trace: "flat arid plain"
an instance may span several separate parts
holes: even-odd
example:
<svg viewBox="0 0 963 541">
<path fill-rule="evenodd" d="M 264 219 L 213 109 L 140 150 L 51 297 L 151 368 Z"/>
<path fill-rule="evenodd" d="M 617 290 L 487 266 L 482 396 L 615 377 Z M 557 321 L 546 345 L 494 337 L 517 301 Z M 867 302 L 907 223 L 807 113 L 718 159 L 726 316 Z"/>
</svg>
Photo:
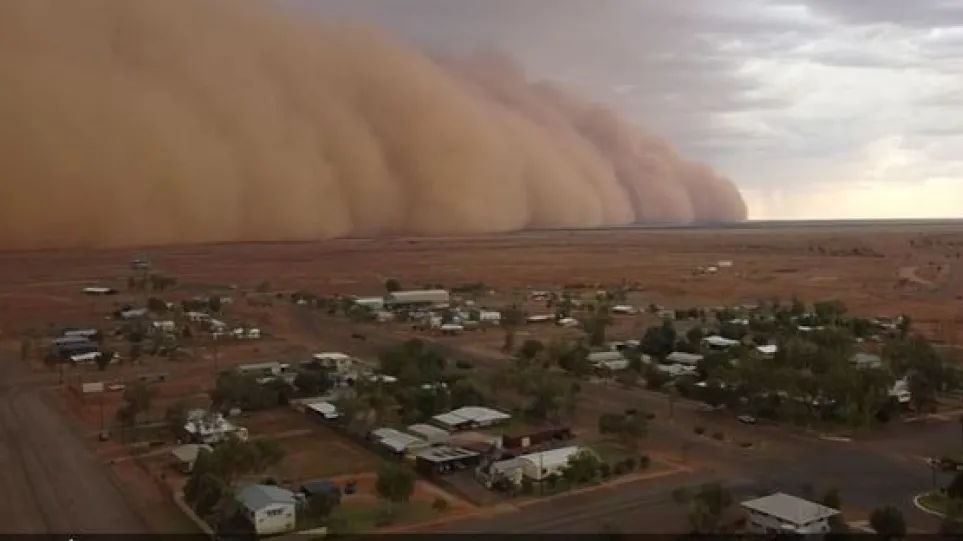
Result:
<svg viewBox="0 0 963 541">
<path fill-rule="evenodd" d="M 774 223 L 719 227 L 663 228 L 657 227 L 520 233 L 466 238 L 351 239 L 316 242 L 216 244 L 105 250 L 63 250 L 0 253 L 0 339 L 9 352 L 4 360 L 0 418 L 0 487 L 17 496 L 18 507 L 0 515 L 15 531 L 194 532 L 169 500 L 186 482 L 168 463 L 169 442 L 149 442 L 157 450 L 133 452 L 129 442 L 100 441 L 102 429 L 111 428 L 124 399 L 114 392 L 92 399 L 76 390 L 85 382 L 128 383 L 145 374 L 165 374 L 141 423 L 160 422 L 172 406 L 207 393 L 224 367 L 245 362 L 308 358 L 315 351 L 344 351 L 363 359 L 376 360 L 379 351 L 413 337 L 442 345 L 461 359 L 471 358 L 482 376 L 507 362 L 501 332 L 430 335 L 406 325 L 360 322 L 320 312 L 307 314 L 287 298 L 299 291 L 324 296 L 382 296 L 389 278 L 411 289 L 485 284 L 477 304 L 495 309 L 522 303 L 530 314 L 540 309 L 529 299 L 531 291 L 594 290 L 621 284 L 630 291 L 626 303 L 677 309 L 765 304 L 797 297 L 809 303 L 833 299 L 843 301 L 851 313 L 866 317 L 911 315 L 915 331 L 952 352 L 963 320 L 963 224 L 951 222 L 854 222 L 850 223 Z M 747 427 L 728 419 L 711 419 L 694 403 L 653 422 L 644 448 L 656 466 L 652 476 L 674 475 L 674 486 L 711 478 L 742 479 L 757 465 L 774 478 L 788 470 L 782 458 L 799 452 L 824 459 L 826 479 L 864 467 L 867 478 L 876 474 L 857 457 L 869 446 L 884 450 L 912 470 L 905 481 L 891 483 L 901 502 L 926 489 L 928 470 L 921 470 L 922 486 L 914 486 L 919 456 L 959 439 L 958 428 L 941 429 L 924 450 L 902 446 L 915 433 L 898 431 L 835 452 L 818 440 L 793 439 L 777 427 Z M 129 290 L 131 260 L 149 258 L 155 271 L 178 280 L 175 286 L 154 294 L 174 303 L 201 296 L 222 295 L 235 300 L 221 311 L 227 320 L 262 329 L 262 339 L 214 346 L 195 337 L 191 359 L 177 360 L 146 355 L 117 367 L 53 367 L 22 351 L 24 336 L 52 336 L 58 328 L 107 328 L 113 313 L 127 305 L 143 304 L 145 294 Z M 253 434 L 279 438 L 287 456 L 275 475 L 293 482 L 316 478 L 370 480 L 383 459 L 285 409 L 245 414 L 241 421 Z M 598 531 L 600 521 L 623 523 L 611 509 L 637 517 L 647 505 L 656 516 L 666 516 L 666 500 L 648 496 L 657 486 L 628 495 L 606 485 L 612 509 L 579 506 L 576 495 L 567 519 L 557 515 L 568 503 L 517 505 L 518 518 L 499 522 L 522 532 Z M 495 519 L 462 497 L 421 479 L 412 498 L 419 510 L 404 529 L 420 523 L 429 531 L 501 531 L 484 525 Z M 595 381 L 583 385 L 579 412 L 568 421 L 580 435 L 595 433 L 598 415 L 633 405 L 661 411 L 666 401 L 658 393 Z M 725 441 L 755 443 L 756 455 L 737 449 L 720 452 L 709 438 L 693 440 L 692 423 L 679 430 L 685 418 L 726 430 Z M 609 339 L 636 339 L 661 316 L 646 313 L 614 320 Z M 874 489 L 855 480 L 852 505 L 862 517 L 874 503 Z M 532 327 L 522 332 L 542 340 L 570 330 Z M 113 287 L 119 294 L 106 297 L 84 296 L 81 290 L 93 286 Z M 796 478 L 824 483 L 799 466 Z M 629 521 L 624 528 L 650 531 Z"/>
</svg>

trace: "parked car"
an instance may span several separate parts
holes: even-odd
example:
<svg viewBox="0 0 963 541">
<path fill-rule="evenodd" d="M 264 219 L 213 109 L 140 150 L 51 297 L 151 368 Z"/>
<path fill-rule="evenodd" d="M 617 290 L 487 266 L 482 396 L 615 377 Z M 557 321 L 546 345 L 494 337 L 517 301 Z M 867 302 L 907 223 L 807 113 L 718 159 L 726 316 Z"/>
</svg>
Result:
<svg viewBox="0 0 963 541">
<path fill-rule="evenodd" d="M 753 425 L 757 423 L 757 419 L 753 416 L 749 415 L 741 415 L 737 417 L 739 422 L 746 424 Z"/>
</svg>

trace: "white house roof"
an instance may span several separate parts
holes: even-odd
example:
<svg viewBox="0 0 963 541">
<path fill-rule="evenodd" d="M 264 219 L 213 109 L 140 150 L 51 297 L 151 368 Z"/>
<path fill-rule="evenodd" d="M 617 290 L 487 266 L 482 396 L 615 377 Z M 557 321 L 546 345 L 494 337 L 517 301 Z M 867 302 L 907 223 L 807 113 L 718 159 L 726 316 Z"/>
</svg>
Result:
<svg viewBox="0 0 963 541">
<path fill-rule="evenodd" d="M 667 363 L 687 364 L 692 365 L 696 364 L 703 359 L 703 356 L 699 354 L 694 354 L 682 352 L 672 352 L 665 359 Z"/>
<path fill-rule="evenodd" d="M 325 401 L 310 403 L 306 404 L 304 406 L 328 419 L 335 419 L 341 416 L 341 414 L 335 405 Z"/>
<path fill-rule="evenodd" d="M 371 435 L 378 439 L 381 444 L 386 446 L 397 452 L 402 452 L 412 447 L 425 446 L 429 444 L 420 438 L 407 434 L 391 428 L 379 428 L 371 432 Z"/>
<path fill-rule="evenodd" d="M 703 342 L 713 347 L 732 347 L 738 345 L 740 341 L 728 339 L 721 336 L 715 335 L 704 337 Z"/>
<path fill-rule="evenodd" d="M 782 493 L 778 493 L 741 503 L 742 507 L 752 512 L 760 513 L 797 527 L 840 514 L 839 511 L 801 498 Z"/>
<path fill-rule="evenodd" d="M 401 291 L 389 293 L 385 298 L 386 304 L 399 303 L 444 303 L 450 301 L 450 295 L 448 291 L 444 290 L 414 290 L 412 291 Z"/>
<path fill-rule="evenodd" d="M 626 360 L 622 353 L 615 351 L 605 351 L 599 352 L 589 353 L 587 357 L 588 362 L 595 364 L 602 364 L 612 362 L 620 362 Z"/>
<path fill-rule="evenodd" d="M 425 424 L 415 424 L 408 427 L 406 430 L 410 433 L 415 436 L 429 441 L 439 439 L 447 439 L 450 435 L 448 432 L 440 428 Z"/>
<path fill-rule="evenodd" d="M 347 361 L 351 359 L 351 356 L 347 354 L 339 352 L 323 352 L 319 353 L 312 354 L 312 358 L 319 361 Z"/>
<path fill-rule="evenodd" d="M 455 425 L 468 422 L 485 423 L 510 420 L 511 416 L 505 413 L 489 408 L 474 406 L 466 406 L 434 417 L 435 420 L 447 425 Z"/>
<path fill-rule="evenodd" d="M 236 428 L 233 424 L 226 420 L 222 414 L 215 412 L 210 412 L 200 409 L 188 411 L 187 420 L 184 427 L 185 431 L 191 434 L 197 434 L 203 436 L 233 432 Z"/>
<path fill-rule="evenodd" d="M 295 504 L 296 500 L 293 492 L 289 490 L 275 486 L 268 485 L 252 484 L 241 488 L 236 494 L 237 501 L 246 508 L 253 511 L 257 511 L 276 504 Z"/>
<path fill-rule="evenodd" d="M 763 354 L 768 355 L 775 355 L 778 351 L 778 345 L 761 345 L 756 347 L 757 351 Z"/>
<path fill-rule="evenodd" d="M 171 452 L 181 462 L 193 463 L 197 458 L 202 449 L 212 453 L 213 449 L 210 445 L 200 444 L 186 444 L 174 448 Z"/>
<path fill-rule="evenodd" d="M 535 468 L 552 469 L 563 465 L 567 463 L 570 457 L 579 452 L 581 448 L 577 446 L 569 446 L 520 456 L 518 459 L 532 464 Z"/>
</svg>

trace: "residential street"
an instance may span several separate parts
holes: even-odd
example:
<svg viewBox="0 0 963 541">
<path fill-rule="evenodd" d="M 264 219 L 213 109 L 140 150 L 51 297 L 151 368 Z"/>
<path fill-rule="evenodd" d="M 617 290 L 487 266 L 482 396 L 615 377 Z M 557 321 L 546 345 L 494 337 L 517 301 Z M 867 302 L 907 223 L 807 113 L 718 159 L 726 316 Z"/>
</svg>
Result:
<svg viewBox="0 0 963 541">
<path fill-rule="evenodd" d="M 131 506 L 109 469 L 92 454 L 70 422 L 48 398 L 32 373 L 20 362 L 11 356 L 0 359 L 0 377 L 5 382 L 0 391 L 0 488 L 6 496 L 0 516 L 4 533 L 43 534 L 120 533 L 127 534 L 146 533 L 148 529 L 142 518 Z"/>
</svg>

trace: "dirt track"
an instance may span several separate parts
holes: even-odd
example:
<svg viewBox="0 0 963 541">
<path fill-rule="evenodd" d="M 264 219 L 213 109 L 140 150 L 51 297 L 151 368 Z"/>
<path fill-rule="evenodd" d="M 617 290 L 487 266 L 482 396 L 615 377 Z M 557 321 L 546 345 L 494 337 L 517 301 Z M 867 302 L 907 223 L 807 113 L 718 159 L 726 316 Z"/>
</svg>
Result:
<svg viewBox="0 0 963 541">
<path fill-rule="evenodd" d="M 42 388 L 30 384 L 31 375 L 18 361 L 8 358 L 0 362 L 0 376 L 5 384 L 0 389 L 0 488 L 3 492 L 5 503 L 0 509 L 3 533 L 72 533 L 143 533 L 148 531 L 146 524 L 132 507 L 114 479 L 110 470 L 87 449 L 71 424 L 49 399 Z"/>
</svg>

